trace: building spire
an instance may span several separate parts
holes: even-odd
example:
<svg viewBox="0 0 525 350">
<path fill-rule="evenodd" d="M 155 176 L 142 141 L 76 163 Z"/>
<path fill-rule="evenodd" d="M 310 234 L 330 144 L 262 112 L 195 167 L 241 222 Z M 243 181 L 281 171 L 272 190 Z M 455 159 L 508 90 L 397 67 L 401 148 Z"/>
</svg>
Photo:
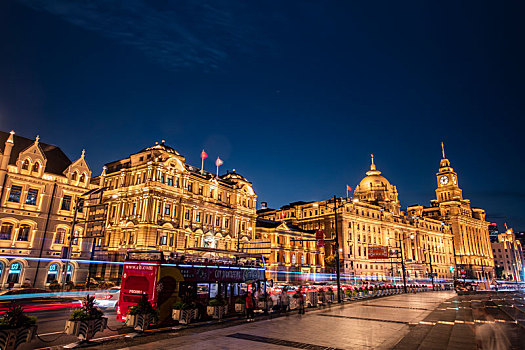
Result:
<svg viewBox="0 0 525 350">
<path fill-rule="evenodd" d="M 81 158 L 84 158 L 85 154 L 85 149 L 83 149 L 81 154 Z"/>
<path fill-rule="evenodd" d="M 35 139 L 35 144 L 38 144 L 39 142 L 39 140 L 40 138 L 38 134 Z"/>
<path fill-rule="evenodd" d="M 15 133 L 12 129 L 10 132 L 10 135 L 6 142 L 13 143 L 14 143 L 14 135 Z"/>
<path fill-rule="evenodd" d="M 444 144 L 445 143 L 441 142 L 442 153 L 442 157 L 443 159 L 447 158 L 445 156 Z"/>
<path fill-rule="evenodd" d="M 370 170 L 375 171 L 376 169 L 376 167 L 374 163 L 374 156 L 373 154 L 369 155 L 371 156 L 371 163 Z"/>
</svg>

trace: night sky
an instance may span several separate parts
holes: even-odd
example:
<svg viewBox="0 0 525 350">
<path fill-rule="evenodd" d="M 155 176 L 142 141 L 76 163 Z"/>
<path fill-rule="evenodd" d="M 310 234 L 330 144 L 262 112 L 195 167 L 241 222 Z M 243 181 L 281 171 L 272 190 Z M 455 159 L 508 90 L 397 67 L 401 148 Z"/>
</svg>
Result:
<svg viewBox="0 0 525 350">
<path fill-rule="evenodd" d="M 417 203 L 427 205 L 435 196 L 436 176 L 441 155 L 440 141 L 445 141 L 446 154 L 458 174 L 464 197 L 487 211 L 489 220 L 525 230 L 525 187 L 522 143 L 525 87 L 524 8 L 518 1 L 499 2 L 361 1 L 104 1 L 0 0 L 0 129 L 33 138 L 39 133 L 41 141 L 58 145 L 74 160 L 83 150 L 94 175 L 98 175 L 104 163 L 122 158 L 163 139 L 187 158 L 186 162 L 200 167 L 199 153 L 204 147 L 209 155 L 205 167 L 214 172 L 213 160 L 219 155 L 225 162 L 221 170 L 234 169 L 252 181 L 260 202 L 265 200 L 273 209 L 293 201 L 326 199 L 334 194 L 344 196 L 346 183 L 354 189 L 368 169 L 372 152 L 379 170 L 397 187 L 403 207 Z"/>
</svg>

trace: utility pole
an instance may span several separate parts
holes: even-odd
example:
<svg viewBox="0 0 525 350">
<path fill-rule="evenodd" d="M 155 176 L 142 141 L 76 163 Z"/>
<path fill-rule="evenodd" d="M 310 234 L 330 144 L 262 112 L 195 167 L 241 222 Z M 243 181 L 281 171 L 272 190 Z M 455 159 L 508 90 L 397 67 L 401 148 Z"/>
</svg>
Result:
<svg viewBox="0 0 525 350">
<path fill-rule="evenodd" d="M 431 274 L 432 290 L 435 290 L 434 281 L 434 277 L 432 261 L 432 256 L 429 251 L 428 253 L 429 255 L 429 262 Z"/>
<path fill-rule="evenodd" d="M 401 258 L 402 270 L 403 276 L 404 292 L 407 293 L 407 292 L 406 273 L 404 261 L 404 256 L 403 245 L 405 237 L 405 235 L 403 232 L 403 240 L 400 241 Z"/>
<path fill-rule="evenodd" d="M 334 194 L 333 200 L 334 198 L 334 210 L 335 224 L 334 222 L 335 230 L 335 242 L 334 247 L 335 251 L 336 267 L 337 284 L 338 298 L 338 303 L 341 303 L 341 294 L 340 273 L 340 267 L 339 246 L 339 238 L 337 226 L 337 199 L 335 195 Z"/>
<path fill-rule="evenodd" d="M 72 242 L 73 242 L 77 220 L 78 211 L 82 209 L 83 208 L 84 200 L 83 198 L 78 198 L 75 202 L 74 215 L 71 230 L 69 236 L 68 249 L 66 253 L 66 260 L 63 273 L 62 282 L 62 292 L 64 292 L 66 283 L 67 276 L 67 272 L 69 265 L 69 264 L 71 257 Z"/>
</svg>

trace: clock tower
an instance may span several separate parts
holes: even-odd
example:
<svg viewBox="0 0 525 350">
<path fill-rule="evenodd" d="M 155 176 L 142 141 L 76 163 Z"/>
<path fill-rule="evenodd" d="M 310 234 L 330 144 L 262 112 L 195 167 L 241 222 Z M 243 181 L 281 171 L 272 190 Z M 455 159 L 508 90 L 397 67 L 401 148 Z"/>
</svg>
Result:
<svg viewBox="0 0 525 350">
<path fill-rule="evenodd" d="M 437 181 L 436 197 L 438 203 L 446 202 L 451 201 L 460 201 L 463 199 L 462 194 L 462 190 L 459 188 L 458 183 L 457 175 L 453 168 L 450 165 L 450 161 L 445 157 L 444 146 L 442 142 L 442 155 L 443 157 L 440 162 L 440 167 L 437 174 L 436 173 Z"/>
</svg>

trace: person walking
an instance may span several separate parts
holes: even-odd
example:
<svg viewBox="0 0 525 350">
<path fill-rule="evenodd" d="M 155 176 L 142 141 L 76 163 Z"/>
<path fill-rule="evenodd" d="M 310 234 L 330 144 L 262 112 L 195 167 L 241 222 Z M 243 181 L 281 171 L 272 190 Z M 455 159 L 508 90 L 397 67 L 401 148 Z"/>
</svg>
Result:
<svg viewBox="0 0 525 350">
<path fill-rule="evenodd" d="M 289 311 L 288 310 L 289 304 L 289 299 L 287 291 L 287 289 L 286 287 L 282 289 L 281 296 L 280 295 L 282 311 L 285 312 Z"/>
<path fill-rule="evenodd" d="M 247 320 L 249 322 L 254 321 L 254 301 L 251 292 L 248 292 L 248 293 L 245 300 L 245 304 Z"/>
<path fill-rule="evenodd" d="M 305 314 L 305 298 L 303 292 L 302 294 L 301 288 L 298 288 L 297 292 L 298 296 L 299 312 L 299 314 Z"/>
</svg>

